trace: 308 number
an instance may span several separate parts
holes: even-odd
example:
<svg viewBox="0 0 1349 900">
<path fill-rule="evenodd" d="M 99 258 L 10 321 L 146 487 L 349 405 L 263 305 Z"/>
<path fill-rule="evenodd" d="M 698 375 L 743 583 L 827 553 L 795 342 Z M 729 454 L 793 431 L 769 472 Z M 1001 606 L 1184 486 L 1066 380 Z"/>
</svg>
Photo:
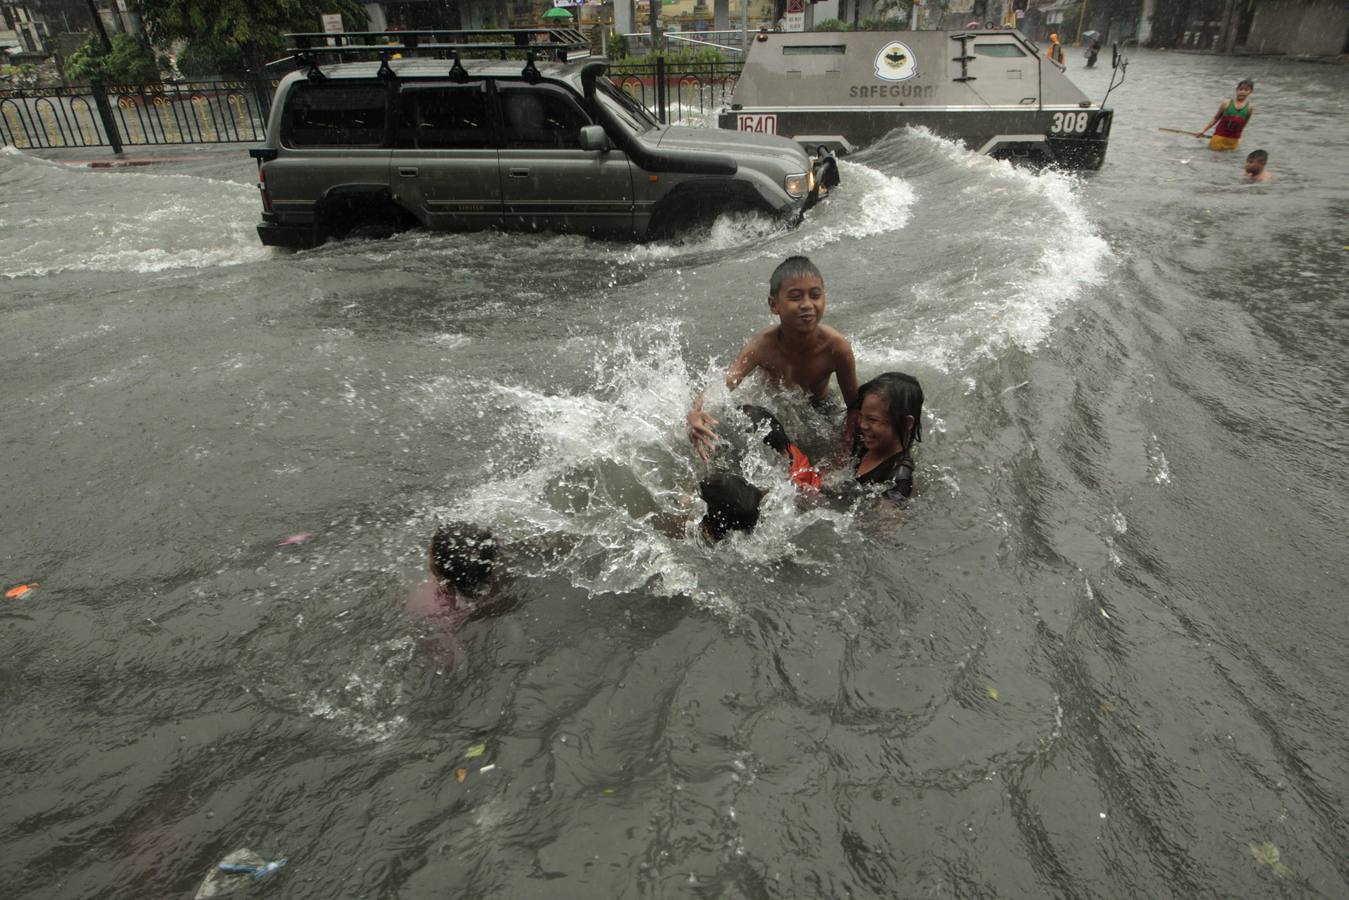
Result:
<svg viewBox="0 0 1349 900">
<path fill-rule="evenodd" d="M 1081 134 L 1087 130 L 1089 122 L 1089 114 L 1085 112 L 1055 112 L 1050 127 L 1050 132 L 1054 134 Z"/>
</svg>

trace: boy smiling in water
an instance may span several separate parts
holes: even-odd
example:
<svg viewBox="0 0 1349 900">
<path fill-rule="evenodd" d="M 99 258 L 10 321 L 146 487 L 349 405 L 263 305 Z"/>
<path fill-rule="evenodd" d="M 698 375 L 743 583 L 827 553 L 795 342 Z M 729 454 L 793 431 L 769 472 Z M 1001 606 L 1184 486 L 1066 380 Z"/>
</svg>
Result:
<svg viewBox="0 0 1349 900">
<path fill-rule="evenodd" d="M 769 309 L 779 320 L 777 325 L 751 338 L 728 369 L 725 384 L 732 391 L 752 372 L 761 368 L 773 384 L 801 388 L 814 403 L 827 399 L 830 377 L 836 377 L 848 411 L 843 429 L 845 453 L 849 447 L 856 422 L 858 386 L 854 355 L 850 344 L 838 331 L 821 323 L 826 304 L 824 280 L 817 267 L 805 256 L 792 256 L 779 265 L 770 277 Z M 689 438 L 702 460 L 707 461 L 716 445 L 718 420 L 703 411 L 704 393 L 699 393 L 686 417 Z"/>
</svg>

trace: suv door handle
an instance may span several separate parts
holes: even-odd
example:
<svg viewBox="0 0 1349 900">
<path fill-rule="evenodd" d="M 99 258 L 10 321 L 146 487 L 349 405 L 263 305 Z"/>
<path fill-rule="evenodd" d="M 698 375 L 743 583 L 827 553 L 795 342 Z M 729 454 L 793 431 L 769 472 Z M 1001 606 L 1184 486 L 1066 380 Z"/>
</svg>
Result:
<svg viewBox="0 0 1349 900">
<path fill-rule="evenodd" d="M 398 172 L 399 175 L 405 177 L 416 177 L 418 174 L 418 167 L 399 167 Z"/>
<path fill-rule="evenodd" d="M 525 168 L 509 168 L 509 177 L 529 177 L 529 169 Z"/>
</svg>

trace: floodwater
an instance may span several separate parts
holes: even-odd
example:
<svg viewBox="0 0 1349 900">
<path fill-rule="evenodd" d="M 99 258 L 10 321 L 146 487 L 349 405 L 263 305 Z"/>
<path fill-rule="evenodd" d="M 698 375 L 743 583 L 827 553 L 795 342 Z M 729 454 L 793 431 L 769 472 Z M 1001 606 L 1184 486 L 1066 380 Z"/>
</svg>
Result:
<svg viewBox="0 0 1349 900">
<path fill-rule="evenodd" d="M 844 165 L 844 189 L 790 234 L 732 221 L 691 245 L 634 246 L 562 236 L 409 234 L 290 253 L 258 246 L 252 164 L 242 151 L 136 170 L 89 171 L 10 152 L 0 155 L 1 581 L 39 586 L 0 605 L 0 885 L 11 898 L 188 897 L 217 860 L 242 846 L 289 864 L 255 891 L 270 897 L 1342 897 L 1349 893 L 1349 615 L 1345 399 L 1349 72 L 1342 67 L 1138 52 L 1122 89 L 1106 169 L 1086 177 L 1014 170 L 921 133 L 898 133 Z M 901 514 L 799 505 L 758 446 L 733 462 L 770 490 L 759 530 L 715 548 L 653 531 L 653 514 L 678 510 L 703 470 L 683 438 L 683 411 L 750 333 L 767 326 L 766 277 L 780 258 L 804 251 L 829 283 L 827 321 L 852 338 L 862 378 L 895 368 L 917 374 L 928 396 L 913 505 Z M 513 547 L 505 585 L 518 604 L 430 651 L 402 604 L 423 578 L 425 542 L 438 517 L 487 524 Z M 1245 75 L 1257 79 L 1256 114 L 1242 147 L 1269 149 L 1275 184 L 1242 185 L 1241 160 L 1157 127 L 1198 128 Z M 749 384 L 735 395 L 776 405 L 809 449 L 824 449 L 835 424 L 792 399 Z M 1109 73 L 1072 62 L 1075 78 L 1099 98 Z"/>
</svg>

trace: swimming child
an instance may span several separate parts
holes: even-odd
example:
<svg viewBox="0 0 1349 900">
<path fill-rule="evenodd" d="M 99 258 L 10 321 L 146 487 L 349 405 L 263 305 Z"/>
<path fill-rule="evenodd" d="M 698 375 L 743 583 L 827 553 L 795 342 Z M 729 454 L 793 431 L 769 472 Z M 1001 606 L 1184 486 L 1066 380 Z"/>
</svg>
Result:
<svg viewBox="0 0 1349 900">
<path fill-rule="evenodd" d="M 1201 131 L 1196 133 L 1196 137 L 1204 137 L 1209 128 L 1216 126 L 1214 133 L 1210 140 L 1209 149 L 1217 151 L 1232 151 L 1238 148 L 1240 137 L 1253 115 L 1253 106 L 1249 99 L 1255 85 L 1251 79 L 1242 79 L 1237 85 L 1234 99 L 1223 100 L 1211 121 Z"/>
<path fill-rule="evenodd" d="M 503 611 L 502 599 L 493 595 L 501 549 L 499 542 L 490 531 L 469 523 L 455 522 L 438 526 L 432 536 L 428 550 L 430 577 L 417 590 L 404 607 L 409 613 L 419 618 L 449 617 L 459 624 Z"/>
<path fill-rule="evenodd" d="M 731 473 L 717 473 L 704 478 L 699 485 L 699 493 L 707 506 L 707 511 L 699 523 L 703 535 L 712 542 L 720 541 L 732 531 L 752 532 L 758 521 L 761 502 L 765 493 L 742 477 Z"/>
<path fill-rule="evenodd" d="M 1266 171 L 1269 155 L 1264 149 L 1257 149 L 1248 154 L 1245 161 L 1244 170 L 1248 183 L 1264 183 L 1273 180 L 1273 174 Z"/>
<path fill-rule="evenodd" d="M 859 444 L 854 445 L 855 474 L 857 483 L 863 485 L 886 485 L 882 497 L 895 502 L 902 501 L 912 495 L 914 466 L 911 454 L 912 443 L 921 442 L 921 415 L 924 394 L 916 378 L 904 373 L 890 372 L 876 377 L 860 387 L 861 406 L 858 427 Z"/>
<path fill-rule="evenodd" d="M 723 472 L 706 476 L 698 485 L 699 494 L 706 506 L 706 511 L 698 523 L 698 532 L 702 538 L 714 543 L 719 542 L 733 531 L 751 532 L 757 524 L 762 500 L 766 493 L 739 475 Z M 650 517 L 649 522 L 656 531 L 671 539 L 681 539 L 687 536 L 688 515 L 681 513 L 663 513 Z M 685 506 L 692 501 L 686 496 L 680 504 Z"/>
<path fill-rule="evenodd" d="M 901 502 L 912 495 L 914 465 L 911 454 L 912 444 L 921 441 L 921 416 L 923 393 L 918 380 L 909 374 L 890 372 L 876 377 L 859 388 L 861 405 L 853 451 L 854 486 L 881 486 L 883 497 L 892 502 Z M 741 409 L 760 427 L 767 422 L 767 432 L 763 441 L 789 461 L 791 481 L 805 493 L 822 490 L 822 478 L 805 455 L 791 442 L 781 424 L 769 411 L 759 407 L 745 406 Z M 850 493 L 827 486 L 825 493 L 834 495 Z"/>
<path fill-rule="evenodd" d="M 826 304 L 824 280 L 817 267 L 806 256 L 794 256 L 782 261 L 770 278 L 768 308 L 779 320 L 777 325 L 751 338 L 728 369 L 725 382 L 728 390 L 734 390 L 746 376 L 760 368 L 774 384 L 801 388 L 815 403 L 826 399 L 831 377 L 836 378 L 848 411 L 843 430 L 844 444 L 847 448 L 856 422 L 857 380 L 853 351 L 847 339 L 834 329 L 821 323 Z M 689 439 L 704 462 L 709 459 L 717 441 L 715 427 L 720 422 L 702 410 L 705 393 L 700 391 L 686 417 Z"/>
</svg>

